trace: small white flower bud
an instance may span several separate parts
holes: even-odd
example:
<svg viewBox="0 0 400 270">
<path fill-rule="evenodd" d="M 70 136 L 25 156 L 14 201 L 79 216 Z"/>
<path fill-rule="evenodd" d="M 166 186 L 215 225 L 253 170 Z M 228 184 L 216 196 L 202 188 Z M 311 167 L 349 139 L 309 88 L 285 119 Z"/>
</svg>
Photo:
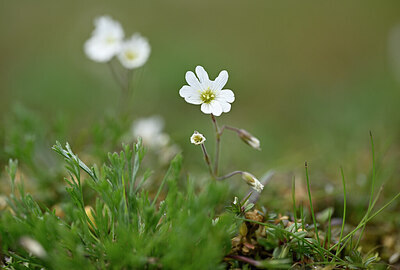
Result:
<svg viewBox="0 0 400 270">
<path fill-rule="evenodd" d="M 37 257 L 42 258 L 46 257 L 47 253 L 39 242 L 29 237 L 25 236 L 20 239 L 20 244 L 30 253 Z"/>
<path fill-rule="evenodd" d="M 215 226 L 216 226 L 219 221 L 219 217 L 214 218 L 216 219 L 212 219 L 212 225 Z"/>
<path fill-rule="evenodd" d="M 197 131 L 194 131 L 194 132 L 190 139 L 191 143 L 192 143 L 196 145 L 200 145 L 204 143 L 206 139 L 202 134 Z"/>
<path fill-rule="evenodd" d="M 234 197 L 234 199 L 233 204 L 236 205 L 238 204 L 238 197 Z"/>
<path fill-rule="evenodd" d="M 247 172 L 242 172 L 242 179 L 245 180 L 248 185 L 249 185 L 259 193 L 261 193 L 264 187 L 255 176 Z"/>
<path fill-rule="evenodd" d="M 255 137 L 245 130 L 244 129 L 240 129 L 238 132 L 239 137 L 247 144 L 253 148 L 259 150 L 261 150 L 260 145 L 260 141 Z"/>
</svg>

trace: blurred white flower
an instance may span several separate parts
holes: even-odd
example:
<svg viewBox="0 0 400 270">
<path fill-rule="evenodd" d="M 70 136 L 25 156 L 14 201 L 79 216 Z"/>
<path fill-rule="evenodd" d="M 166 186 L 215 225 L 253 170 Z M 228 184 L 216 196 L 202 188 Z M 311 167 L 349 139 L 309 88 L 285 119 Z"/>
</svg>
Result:
<svg viewBox="0 0 400 270">
<path fill-rule="evenodd" d="M 165 164 L 169 164 L 171 160 L 175 155 L 181 151 L 179 147 L 175 144 L 171 144 L 173 145 L 168 145 L 162 148 L 161 151 L 158 152 L 159 158 L 160 163 Z"/>
<path fill-rule="evenodd" d="M 132 69 L 137 68 L 145 64 L 150 54 L 151 49 L 147 39 L 143 37 L 139 34 L 134 34 L 130 39 L 123 42 L 120 50 L 118 54 L 118 58 L 121 63 L 124 67 L 128 69 Z"/>
<path fill-rule="evenodd" d="M 87 56 L 92 60 L 98 62 L 106 62 L 112 59 L 120 50 L 122 41 L 124 37 L 124 32 L 119 22 L 115 21 L 109 16 L 101 16 L 103 17 L 96 18 L 94 22 L 95 28 L 92 33 L 91 38 L 85 42 L 84 46 L 84 50 Z"/>
<path fill-rule="evenodd" d="M 133 125 L 133 135 L 136 137 L 141 137 L 143 141 L 144 145 L 151 147 L 157 148 L 166 146 L 169 142 L 170 138 L 167 134 L 163 132 L 164 124 L 162 117 L 158 116 L 152 116 L 145 118 L 141 118 L 135 121 Z"/>
<path fill-rule="evenodd" d="M 216 219 L 212 219 L 212 225 L 215 226 L 216 226 L 219 221 L 219 217 L 214 218 Z"/>
<path fill-rule="evenodd" d="M 37 257 L 42 258 L 46 257 L 47 253 L 39 242 L 35 240 L 30 237 L 24 236 L 25 237 L 21 237 L 20 242 L 21 245 L 30 253 Z"/>
<path fill-rule="evenodd" d="M 13 260 L 13 258 L 11 257 L 5 257 L 5 260 L 6 264 L 11 264 Z"/>
<path fill-rule="evenodd" d="M 194 131 L 194 132 L 190 139 L 191 143 L 196 145 L 200 145 L 204 143 L 206 139 L 203 135 L 204 134 L 199 133 L 198 131 Z"/>
<path fill-rule="evenodd" d="M 228 78 L 228 72 L 224 70 L 220 72 L 217 78 L 213 81 L 210 80 L 208 75 L 202 66 L 197 66 L 195 70 L 196 72 L 196 76 L 192 71 L 188 71 L 185 77 L 188 84 L 182 87 L 179 92 L 180 96 L 184 98 L 187 103 L 201 105 L 201 111 L 206 114 L 212 114 L 219 117 L 223 112 L 229 112 L 231 108 L 231 103 L 234 102 L 235 98 L 233 91 L 224 89 L 223 88 L 227 82 Z"/>
<path fill-rule="evenodd" d="M 242 179 L 245 180 L 248 185 L 249 185 L 259 193 L 261 193 L 264 187 L 255 176 L 247 172 L 242 172 Z"/>
<path fill-rule="evenodd" d="M 236 205 L 237 205 L 239 201 L 238 199 L 239 198 L 235 196 L 234 199 L 233 204 Z"/>
<path fill-rule="evenodd" d="M 333 193 L 335 188 L 334 187 L 332 184 L 329 183 L 325 185 L 325 191 L 327 194 L 331 194 Z"/>
</svg>

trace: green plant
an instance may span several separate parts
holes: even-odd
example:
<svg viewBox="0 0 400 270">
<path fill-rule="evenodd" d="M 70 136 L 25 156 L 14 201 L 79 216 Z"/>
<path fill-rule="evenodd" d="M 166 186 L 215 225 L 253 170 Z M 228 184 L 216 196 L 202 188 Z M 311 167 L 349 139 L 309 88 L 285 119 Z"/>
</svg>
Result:
<svg viewBox="0 0 400 270">
<path fill-rule="evenodd" d="M 217 223 L 212 222 L 217 207 L 226 200 L 227 190 L 223 183 L 209 183 L 200 194 L 195 194 L 192 182 L 188 180 L 186 189 L 181 192 L 178 184 L 182 158 L 179 154 L 173 160 L 153 200 L 141 186 L 149 174 L 145 173 L 139 177 L 139 168 L 144 152 L 140 139 L 133 149 L 126 145 L 120 153 L 109 154 L 109 163 L 99 168 L 95 165 L 90 168 L 74 154 L 68 144 L 63 148 L 58 142 L 53 149 L 64 157 L 69 176 L 65 178 L 70 199 L 63 207 L 65 218 L 60 218 L 45 206 L 37 204 L 31 195 L 26 194 L 21 184 L 10 196 L 9 204 L 12 211 L 5 211 L 1 217 L 0 227 L 2 243 L 2 252 L 7 258 L 6 268 L 24 268 L 23 264 L 32 269 L 48 268 L 60 269 L 149 268 L 177 269 L 177 267 L 188 269 L 219 268 L 225 253 L 229 250 L 232 230 L 226 230 L 232 226 L 232 215 L 222 215 Z M 97 194 L 93 208 L 88 209 L 89 202 L 85 201 L 82 191 L 82 185 L 89 185 Z M 32 240 L 43 248 L 43 253 L 39 254 L 35 253 L 33 248 L 23 244 L 25 238 Z M 15 162 L 10 161 L 8 172 L 13 186 L 17 167 Z M 169 190 L 162 194 L 163 200 L 158 200 L 165 185 Z M 89 178 L 83 181 L 82 169 Z"/>
</svg>

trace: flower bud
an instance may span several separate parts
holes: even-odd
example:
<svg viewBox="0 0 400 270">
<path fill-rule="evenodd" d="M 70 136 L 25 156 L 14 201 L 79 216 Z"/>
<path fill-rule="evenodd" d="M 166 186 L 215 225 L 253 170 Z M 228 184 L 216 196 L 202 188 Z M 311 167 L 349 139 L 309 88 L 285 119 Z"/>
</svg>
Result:
<svg viewBox="0 0 400 270">
<path fill-rule="evenodd" d="M 238 204 L 238 197 L 234 197 L 234 199 L 233 204 L 236 205 Z"/>
<path fill-rule="evenodd" d="M 260 145 L 260 141 L 255 137 L 245 130 L 243 129 L 239 129 L 237 132 L 239 137 L 247 144 L 253 148 L 259 150 L 261 150 Z"/>
<path fill-rule="evenodd" d="M 216 219 L 212 219 L 212 225 L 215 226 L 216 226 L 219 221 L 219 217 L 214 218 Z"/>
<path fill-rule="evenodd" d="M 206 139 L 203 135 L 204 134 L 199 133 L 198 131 L 194 131 L 194 132 L 190 139 L 191 143 L 195 144 L 196 145 L 200 145 L 204 143 Z"/>
<path fill-rule="evenodd" d="M 96 228 L 97 226 L 95 220 L 93 216 L 92 211 L 94 212 L 93 208 L 90 206 L 85 206 L 85 210 L 86 214 L 90 221 L 89 223 L 89 221 L 87 222 L 90 229 L 93 230 L 95 229 L 92 227 L 92 223 Z"/>
<path fill-rule="evenodd" d="M 242 172 L 242 179 L 245 180 L 248 185 L 249 185 L 259 193 L 263 190 L 264 187 L 255 176 L 247 172 Z"/>
</svg>

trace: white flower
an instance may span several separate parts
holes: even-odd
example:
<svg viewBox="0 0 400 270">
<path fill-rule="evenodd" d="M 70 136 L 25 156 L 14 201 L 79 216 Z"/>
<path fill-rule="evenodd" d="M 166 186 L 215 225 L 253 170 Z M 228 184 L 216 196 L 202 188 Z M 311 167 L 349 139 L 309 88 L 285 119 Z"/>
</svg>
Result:
<svg viewBox="0 0 400 270">
<path fill-rule="evenodd" d="M 47 253 L 39 242 L 29 237 L 25 236 L 20 239 L 20 244 L 30 253 L 37 257 L 42 258 L 46 257 Z"/>
<path fill-rule="evenodd" d="M 204 134 L 199 133 L 198 131 L 194 131 L 194 132 L 190 139 L 191 143 L 195 144 L 196 145 L 200 145 L 204 143 L 206 139 L 203 135 Z"/>
<path fill-rule="evenodd" d="M 136 137 L 141 137 L 145 145 L 156 148 L 164 147 L 168 144 L 170 139 L 168 135 L 163 132 L 164 124 L 162 117 L 158 116 L 150 116 L 152 117 L 143 118 L 136 120 L 133 125 L 133 135 Z"/>
<path fill-rule="evenodd" d="M 84 50 L 87 56 L 92 60 L 98 62 L 106 62 L 110 60 L 120 51 L 121 43 L 124 37 L 124 32 L 119 22 L 115 21 L 111 17 L 107 16 L 101 16 L 103 17 L 96 18 L 94 22 L 95 28 L 90 39 L 85 42 L 84 46 Z"/>
<path fill-rule="evenodd" d="M 259 193 L 261 193 L 264 187 L 255 176 L 247 172 L 242 172 L 242 179 L 245 180 L 248 185 L 249 185 Z"/>
<path fill-rule="evenodd" d="M 192 71 L 188 71 L 185 77 L 188 84 L 182 87 L 179 92 L 180 96 L 184 98 L 187 103 L 201 105 L 201 111 L 206 114 L 212 114 L 219 117 L 223 112 L 229 112 L 231 108 L 231 103 L 234 102 L 235 98 L 233 91 L 224 89 L 223 88 L 227 82 L 228 78 L 228 72 L 224 70 L 220 72 L 217 78 L 213 81 L 210 80 L 208 75 L 202 66 L 197 66 L 195 70 L 196 72 L 196 76 Z"/>
<path fill-rule="evenodd" d="M 130 39 L 122 43 L 121 49 L 118 55 L 119 60 L 124 67 L 128 69 L 132 69 L 137 68 L 145 64 L 150 54 L 151 49 L 147 39 L 143 37 L 139 34 L 134 34 Z"/>
</svg>

